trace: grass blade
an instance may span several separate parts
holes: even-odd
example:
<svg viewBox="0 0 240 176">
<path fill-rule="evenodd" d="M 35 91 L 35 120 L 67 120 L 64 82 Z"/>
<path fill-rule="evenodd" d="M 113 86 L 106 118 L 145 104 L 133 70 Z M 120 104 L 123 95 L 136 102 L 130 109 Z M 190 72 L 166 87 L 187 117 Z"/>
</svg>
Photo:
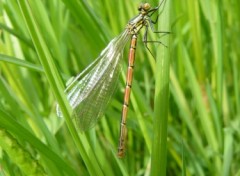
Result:
<svg viewBox="0 0 240 176">
<path fill-rule="evenodd" d="M 59 74 L 53 61 L 53 59 L 50 53 L 46 44 L 43 39 L 42 35 L 39 30 L 30 7 L 29 6 L 28 1 L 24 0 L 22 1 L 18 1 L 18 3 L 20 7 L 30 34 L 39 57 L 44 69 L 50 85 L 57 99 L 62 110 L 62 112 L 65 118 L 66 123 L 72 136 L 74 141 L 78 148 L 80 153 L 82 156 L 84 161 L 85 161 L 89 171 L 92 175 L 103 175 L 98 163 L 96 159 L 92 161 L 90 161 L 88 156 L 86 152 L 90 149 L 89 145 L 84 135 L 81 135 L 82 141 L 84 141 L 84 143 L 81 142 L 78 135 L 76 130 L 72 122 L 70 117 L 70 113 L 71 111 L 65 96 L 63 92 L 64 92 L 63 86 L 60 75 Z M 94 152 L 93 154 L 92 158 L 94 156 Z M 82 145 L 85 144 L 85 146 Z"/>
<path fill-rule="evenodd" d="M 153 132 L 152 148 L 151 159 L 151 175 L 153 176 L 162 175 L 166 175 L 166 170 L 167 148 L 167 125 L 168 113 L 169 91 L 169 83 L 170 61 L 170 53 L 169 49 L 163 46 L 159 46 L 160 48 L 157 53 L 156 70 L 156 75 L 155 77 L 156 81 L 155 92 L 154 109 Z M 163 12 L 161 15 L 162 20 L 159 26 L 159 31 L 166 31 L 170 30 L 170 5 L 171 1 L 166 1 Z M 170 46 L 169 37 L 168 35 L 161 40 L 165 45 Z"/>
</svg>

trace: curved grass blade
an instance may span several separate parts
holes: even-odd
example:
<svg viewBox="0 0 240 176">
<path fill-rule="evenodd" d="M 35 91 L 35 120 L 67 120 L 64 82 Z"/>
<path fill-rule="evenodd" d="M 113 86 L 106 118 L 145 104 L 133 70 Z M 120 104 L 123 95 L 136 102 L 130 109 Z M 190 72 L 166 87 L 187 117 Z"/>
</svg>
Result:
<svg viewBox="0 0 240 176">
<path fill-rule="evenodd" d="M 9 56 L 2 54 L 0 54 L 0 61 L 3 61 L 7 63 L 14 64 L 19 66 L 24 67 L 28 69 L 29 69 L 39 72 L 43 72 L 43 68 L 42 67 L 35 64 L 29 62 L 25 60 L 20 59 L 15 57 Z"/>
</svg>

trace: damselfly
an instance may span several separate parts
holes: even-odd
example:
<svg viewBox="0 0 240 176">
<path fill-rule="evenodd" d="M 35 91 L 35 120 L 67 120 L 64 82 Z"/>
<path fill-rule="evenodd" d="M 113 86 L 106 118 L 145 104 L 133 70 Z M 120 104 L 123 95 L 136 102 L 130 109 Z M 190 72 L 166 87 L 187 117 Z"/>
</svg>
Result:
<svg viewBox="0 0 240 176">
<path fill-rule="evenodd" d="M 98 58 L 72 81 L 68 86 L 65 91 L 70 104 L 73 110 L 73 116 L 80 130 L 84 131 L 89 129 L 95 125 L 100 117 L 102 117 L 105 109 L 110 100 L 118 81 L 119 74 L 121 69 L 122 52 L 127 42 L 131 39 L 126 80 L 126 85 L 121 120 L 118 153 L 118 157 L 123 157 L 125 150 L 125 140 L 127 133 L 126 122 L 129 102 L 132 82 L 137 38 L 139 31 L 144 27 L 146 28 L 144 36 L 144 43 L 148 50 L 147 43 L 147 34 L 149 25 L 155 34 L 161 32 L 155 32 L 153 28 L 153 22 L 150 17 L 156 12 L 164 1 L 164 0 L 156 7 L 152 9 L 149 3 L 142 3 L 138 8 L 139 14 L 130 20 L 127 25 L 126 28 L 119 36 L 115 37 L 101 53 Z M 59 106 L 57 106 L 57 115 L 62 116 Z"/>
</svg>

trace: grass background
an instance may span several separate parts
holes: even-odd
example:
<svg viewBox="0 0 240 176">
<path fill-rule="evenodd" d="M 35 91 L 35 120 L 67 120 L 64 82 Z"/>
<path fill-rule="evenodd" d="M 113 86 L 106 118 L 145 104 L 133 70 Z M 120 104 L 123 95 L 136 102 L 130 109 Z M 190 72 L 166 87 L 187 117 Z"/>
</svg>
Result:
<svg viewBox="0 0 240 176">
<path fill-rule="evenodd" d="M 63 93 L 65 82 L 72 76 L 76 75 L 94 60 L 111 39 L 121 33 L 129 20 L 137 14 L 138 0 L 126 1 L 104 0 L 100 1 L 54 0 L 50 1 L 2 0 L 0 4 L 0 144 L 0 175 L 166 175 L 225 175 L 240 175 L 240 145 L 239 140 L 240 130 L 239 60 L 240 8 L 238 0 L 186 0 L 182 1 L 168 0 L 159 19 L 159 24 L 156 29 L 173 32 L 168 36 L 160 37 L 149 32 L 149 40 L 161 40 L 168 48 L 158 45 L 148 45 L 156 58 L 155 60 L 141 42 L 143 31 L 140 35 L 137 49 L 130 109 L 128 117 L 128 134 L 127 153 L 125 158 L 121 160 L 116 157 L 116 151 L 118 142 L 120 115 L 121 114 L 128 45 L 124 53 L 124 59 L 123 72 L 119 80 L 119 87 L 105 114 L 96 127 L 85 133 L 78 133 L 71 121 L 70 115 L 71 111 Z M 57 101 L 63 109 L 64 119 L 57 118 L 55 110 Z M 159 1 L 147 1 L 155 7 Z"/>
</svg>

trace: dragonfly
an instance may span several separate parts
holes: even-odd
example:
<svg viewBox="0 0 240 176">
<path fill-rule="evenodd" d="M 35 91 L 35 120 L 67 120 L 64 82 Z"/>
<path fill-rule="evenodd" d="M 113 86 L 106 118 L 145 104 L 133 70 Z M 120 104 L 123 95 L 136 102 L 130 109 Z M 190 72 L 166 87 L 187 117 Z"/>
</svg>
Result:
<svg viewBox="0 0 240 176">
<path fill-rule="evenodd" d="M 98 121 L 104 114 L 104 112 L 108 105 L 118 82 L 118 78 L 121 71 L 122 57 L 125 46 L 130 40 L 130 47 L 128 59 L 128 65 L 126 79 L 126 87 L 125 89 L 120 128 L 119 142 L 117 154 L 120 159 L 125 155 L 125 146 L 127 135 L 127 128 L 126 126 L 128 109 L 132 84 L 136 48 L 138 35 L 140 30 L 145 26 L 145 31 L 143 41 L 147 49 L 150 51 L 146 44 L 149 42 L 155 42 L 162 43 L 159 41 L 147 41 L 148 28 L 150 27 L 154 33 L 169 33 L 167 32 L 159 32 L 154 30 L 153 25 L 157 22 L 151 19 L 151 17 L 159 8 L 165 0 L 162 0 L 157 7 L 152 8 L 149 3 L 141 3 L 138 8 L 139 14 L 130 20 L 126 26 L 125 30 L 118 36 L 111 40 L 107 46 L 100 54 L 94 62 L 92 63 L 71 81 L 65 90 L 66 95 L 71 107 L 73 108 L 72 116 L 81 131 L 85 131 L 95 126 Z M 57 104 L 57 115 L 61 117 L 62 113 L 60 108 Z"/>
</svg>

